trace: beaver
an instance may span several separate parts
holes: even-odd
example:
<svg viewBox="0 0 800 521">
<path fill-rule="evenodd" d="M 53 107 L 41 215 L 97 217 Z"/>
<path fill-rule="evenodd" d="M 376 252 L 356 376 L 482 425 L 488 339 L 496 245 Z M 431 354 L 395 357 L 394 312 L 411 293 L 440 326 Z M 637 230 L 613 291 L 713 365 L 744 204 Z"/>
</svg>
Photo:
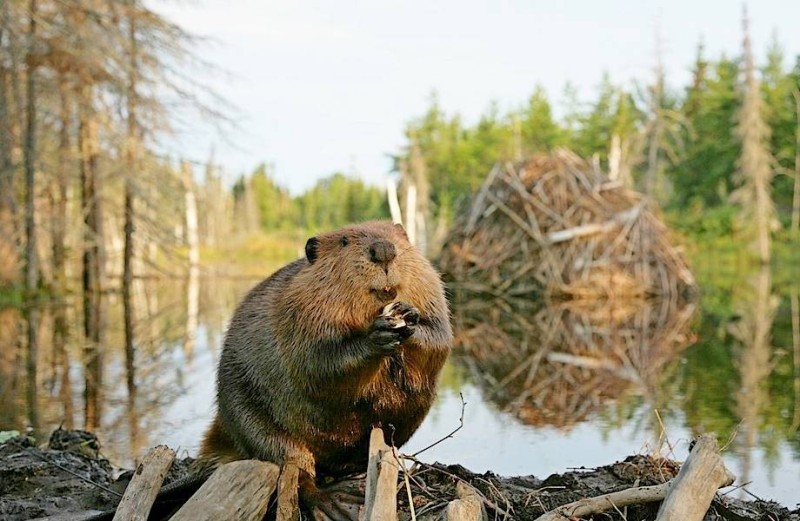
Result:
<svg viewBox="0 0 800 521">
<path fill-rule="evenodd" d="M 425 417 L 435 397 L 437 378 L 450 350 L 452 335 L 449 312 L 441 277 L 426 258 L 409 241 L 402 225 L 374 220 L 308 238 L 304 257 L 282 268 L 253 288 L 237 307 L 226 334 L 217 372 L 217 412 L 205 435 L 198 457 L 199 466 L 214 467 L 230 461 L 253 458 L 281 464 L 292 462 L 301 469 L 300 503 L 333 516 L 324 493 L 315 484 L 315 478 L 341 476 L 366 469 L 371 427 L 383 426 L 388 442 L 399 447 L 409 439 Z"/>
</svg>

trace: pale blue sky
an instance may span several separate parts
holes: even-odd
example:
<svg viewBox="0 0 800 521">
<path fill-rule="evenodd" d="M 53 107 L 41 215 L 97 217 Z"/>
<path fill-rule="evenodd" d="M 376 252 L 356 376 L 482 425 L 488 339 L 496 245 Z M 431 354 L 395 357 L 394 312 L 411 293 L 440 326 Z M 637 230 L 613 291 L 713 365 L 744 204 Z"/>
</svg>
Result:
<svg viewBox="0 0 800 521">
<path fill-rule="evenodd" d="M 196 129 L 183 135 L 178 149 L 193 159 L 204 160 L 213 146 L 216 160 L 225 165 L 231 178 L 263 161 L 275 163 L 275 180 L 297 192 L 312 185 L 315 180 L 338 170 L 354 173 L 373 183 L 384 183 L 391 163 L 386 156 L 402 147 L 405 122 L 425 111 L 435 90 L 445 111 L 459 113 L 471 122 L 495 100 L 503 110 L 521 105 L 540 83 L 556 105 L 567 81 L 578 87 L 583 99 L 589 101 L 605 70 L 616 83 L 646 82 L 650 77 L 655 55 L 655 27 L 660 25 L 664 61 L 671 86 L 684 86 L 701 37 L 708 57 L 737 54 L 741 46 L 741 2 L 718 0 L 614 0 L 610 1 L 506 0 L 396 0 L 350 1 L 200 0 L 193 4 L 160 5 L 156 8 L 193 33 L 212 38 L 214 43 L 202 44 L 198 54 L 231 74 L 199 79 L 212 86 L 238 107 L 238 130 L 222 136 Z M 749 5 L 753 45 L 761 61 L 775 31 L 786 52 L 788 66 L 800 52 L 800 0 L 759 0 Z"/>
</svg>

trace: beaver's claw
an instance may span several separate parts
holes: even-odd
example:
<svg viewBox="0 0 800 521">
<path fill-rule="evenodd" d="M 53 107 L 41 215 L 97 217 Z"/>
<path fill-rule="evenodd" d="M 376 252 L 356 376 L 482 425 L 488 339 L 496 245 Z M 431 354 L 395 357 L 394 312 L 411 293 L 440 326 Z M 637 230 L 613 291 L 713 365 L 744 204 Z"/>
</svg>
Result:
<svg viewBox="0 0 800 521">
<path fill-rule="evenodd" d="M 419 321 L 419 311 L 409 304 L 402 302 L 395 302 L 384 307 L 381 314 L 374 321 L 370 328 L 369 337 L 373 345 L 387 351 L 392 351 L 398 347 L 401 342 L 413 335 L 415 328 Z"/>
</svg>

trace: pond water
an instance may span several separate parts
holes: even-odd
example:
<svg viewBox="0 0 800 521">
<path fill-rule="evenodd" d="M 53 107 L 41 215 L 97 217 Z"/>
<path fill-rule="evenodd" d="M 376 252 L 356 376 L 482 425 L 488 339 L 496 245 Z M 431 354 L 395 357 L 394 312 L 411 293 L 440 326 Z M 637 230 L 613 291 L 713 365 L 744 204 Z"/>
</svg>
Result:
<svg viewBox="0 0 800 521">
<path fill-rule="evenodd" d="M 442 438 L 459 426 L 463 408 L 463 428 L 419 456 L 425 460 L 458 463 L 478 472 L 489 470 L 502 475 L 532 474 L 541 478 L 576 467 L 605 465 L 635 453 L 659 452 L 681 460 L 686 457 L 689 438 L 702 432 L 716 432 L 724 445 L 727 465 L 746 486 L 728 491 L 735 496 L 774 499 L 791 508 L 800 502 L 800 305 L 798 285 L 777 283 L 775 272 L 757 271 L 730 284 L 706 288 L 698 304 L 669 302 L 601 303 L 549 306 L 527 302 L 476 301 L 460 295 L 452 299 L 458 346 L 443 372 L 438 400 L 423 425 L 402 452 L 412 453 Z M 215 368 L 226 323 L 239 299 L 256 281 L 203 277 L 197 287 L 184 281 L 142 280 L 135 284 L 135 355 L 133 388 L 128 387 L 120 298 L 112 292 L 104 296 L 105 336 L 100 364 L 83 364 L 87 351 L 80 341 L 79 296 L 42 308 L 38 331 L 40 350 L 32 360 L 24 348 L 22 315 L 17 309 L 0 309 L 0 430 L 22 429 L 34 419 L 44 434 L 61 425 L 71 428 L 88 427 L 99 435 L 105 456 L 118 466 L 129 467 L 152 446 L 163 443 L 193 456 L 214 409 Z M 86 406 L 98 412 L 95 426 L 85 424 Z M 100 392 L 84 393 L 88 383 Z"/>
</svg>

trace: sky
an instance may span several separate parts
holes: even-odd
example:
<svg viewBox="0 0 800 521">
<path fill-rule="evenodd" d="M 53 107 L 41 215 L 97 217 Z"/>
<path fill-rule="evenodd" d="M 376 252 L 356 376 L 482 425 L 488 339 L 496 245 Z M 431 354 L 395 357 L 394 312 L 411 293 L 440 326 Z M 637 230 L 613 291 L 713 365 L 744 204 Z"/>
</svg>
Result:
<svg viewBox="0 0 800 521">
<path fill-rule="evenodd" d="M 201 162 L 211 157 L 225 169 L 228 181 L 264 162 L 272 164 L 275 180 L 296 194 L 336 171 L 357 176 L 373 184 L 385 184 L 392 164 L 389 155 L 403 148 L 405 125 L 426 111 L 435 92 L 442 108 L 449 114 L 459 113 L 467 123 L 473 122 L 495 101 L 502 112 L 523 105 L 538 84 L 545 89 L 557 113 L 565 84 L 575 85 L 583 101 L 591 101 L 605 71 L 617 85 L 645 84 L 653 75 L 658 35 L 668 83 L 675 89 L 686 84 L 699 42 L 703 41 L 707 57 L 735 56 L 741 49 L 742 3 L 723 0 L 385 0 L 361 1 L 339 0 L 199 0 L 195 2 L 159 3 L 152 7 L 204 41 L 195 48 L 199 57 L 220 69 L 215 72 L 198 72 L 197 81 L 213 88 L 235 108 L 228 111 L 235 125 L 220 131 L 203 121 L 185 125 L 171 145 L 173 153 Z M 787 68 L 800 52 L 800 0 L 759 0 L 748 5 L 754 49 L 761 63 L 775 35 L 785 51 Z"/>
</svg>

